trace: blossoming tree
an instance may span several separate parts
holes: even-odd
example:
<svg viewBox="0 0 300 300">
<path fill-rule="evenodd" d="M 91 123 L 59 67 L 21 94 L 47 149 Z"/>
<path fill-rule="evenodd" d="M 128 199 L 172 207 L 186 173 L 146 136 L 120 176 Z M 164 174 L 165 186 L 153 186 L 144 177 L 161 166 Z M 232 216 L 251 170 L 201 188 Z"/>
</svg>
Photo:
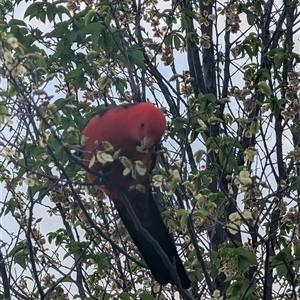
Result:
<svg viewBox="0 0 300 300">
<path fill-rule="evenodd" d="M 296 299 L 300 297 L 299 282 L 300 250 L 299 225 L 300 154 L 299 103 L 299 0 L 268 1 L 193 1 L 79 0 L 39 1 L 6 0 L 0 2 L 0 127 L 1 176 L 0 297 L 10 299 L 161 299 L 179 297 L 186 299 Z M 86 178 L 86 171 L 80 157 L 80 133 L 92 115 L 104 106 L 141 101 L 152 101 L 165 112 L 168 124 L 151 177 L 153 192 L 165 223 L 174 237 L 176 246 L 192 283 L 191 289 L 186 291 L 171 285 L 161 286 L 155 281 L 106 195 L 97 191 Z"/>
</svg>

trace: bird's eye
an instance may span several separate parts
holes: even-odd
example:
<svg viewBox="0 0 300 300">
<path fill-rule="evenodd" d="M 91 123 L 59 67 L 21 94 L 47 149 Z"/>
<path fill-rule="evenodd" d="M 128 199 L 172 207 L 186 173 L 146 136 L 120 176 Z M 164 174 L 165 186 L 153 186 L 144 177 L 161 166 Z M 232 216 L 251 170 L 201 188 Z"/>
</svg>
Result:
<svg viewBox="0 0 300 300">
<path fill-rule="evenodd" d="M 140 125 L 142 129 L 143 128 L 144 128 L 145 123 L 143 122 L 142 121 Z"/>
</svg>

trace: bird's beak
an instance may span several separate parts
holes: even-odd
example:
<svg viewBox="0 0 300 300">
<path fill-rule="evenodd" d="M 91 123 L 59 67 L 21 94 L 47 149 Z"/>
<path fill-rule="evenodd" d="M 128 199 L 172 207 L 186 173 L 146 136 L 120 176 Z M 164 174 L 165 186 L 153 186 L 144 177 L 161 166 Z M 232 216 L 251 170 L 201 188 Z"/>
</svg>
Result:
<svg viewBox="0 0 300 300">
<path fill-rule="evenodd" d="M 155 143 L 153 138 L 149 136 L 145 136 L 141 141 L 141 145 L 143 149 L 150 149 Z"/>
</svg>

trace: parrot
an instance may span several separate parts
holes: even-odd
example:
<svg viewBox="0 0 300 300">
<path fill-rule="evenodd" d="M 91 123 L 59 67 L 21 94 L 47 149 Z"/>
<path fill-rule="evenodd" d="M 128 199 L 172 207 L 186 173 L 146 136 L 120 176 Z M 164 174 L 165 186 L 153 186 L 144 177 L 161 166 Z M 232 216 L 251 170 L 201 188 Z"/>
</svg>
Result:
<svg viewBox="0 0 300 300">
<path fill-rule="evenodd" d="M 176 285 L 172 275 L 154 246 L 136 227 L 130 215 L 127 210 L 120 194 L 113 186 L 117 186 L 128 199 L 142 227 L 156 240 L 171 262 L 175 266 L 182 288 L 186 289 L 190 287 L 191 283 L 171 237 L 164 223 L 152 193 L 149 175 L 154 164 L 156 146 L 160 141 L 166 129 L 166 119 L 164 113 L 150 102 L 140 102 L 123 104 L 107 108 L 93 116 L 87 123 L 82 132 L 81 136 L 84 141 L 82 147 L 82 162 L 87 168 L 87 178 L 97 189 L 106 193 L 113 203 L 123 223 L 155 279 L 162 285 L 171 284 Z M 124 172 L 126 168 L 120 161 L 122 157 L 126 157 L 133 164 L 141 162 L 146 171 L 133 175 L 129 172 Z M 96 158 L 104 154 L 105 161 Z M 134 188 L 142 185 L 144 190 Z M 116 158 L 113 158 L 113 153 L 117 153 Z"/>
</svg>

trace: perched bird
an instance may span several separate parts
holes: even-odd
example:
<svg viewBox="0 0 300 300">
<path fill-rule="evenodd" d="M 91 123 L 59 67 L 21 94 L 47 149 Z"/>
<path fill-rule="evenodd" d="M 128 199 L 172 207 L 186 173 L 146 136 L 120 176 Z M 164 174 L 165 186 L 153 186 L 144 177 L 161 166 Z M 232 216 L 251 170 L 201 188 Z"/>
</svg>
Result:
<svg viewBox="0 0 300 300">
<path fill-rule="evenodd" d="M 129 213 L 126 208 L 119 191 L 121 190 L 130 202 L 137 217 L 141 224 L 159 244 L 169 259 L 171 263 L 175 265 L 182 287 L 190 288 L 190 281 L 167 229 L 164 224 L 152 194 L 149 178 L 149 174 L 152 168 L 155 145 L 161 140 L 166 128 L 166 120 L 162 111 L 150 103 L 144 103 L 129 104 L 112 107 L 92 117 L 83 130 L 82 135 L 84 141 L 83 150 L 83 162 L 89 169 L 87 176 L 90 181 L 94 183 L 96 188 L 104 191 L 113 202 L 126 228 L 156 280 L 163 285 L 168 283 L 175 284 L 173 277 L 155 248 L 136 227 Z M 121 162 L 122 157 L 126 157 L 132 165 L 138 164 L 146 166 L 136 173 L 125 167 Z M 138 186 L 143 187 L 144 191 L 134 188 Z M 119 151 L 117 157 L 113 158 L 115 152 Z"/>
</svg>

